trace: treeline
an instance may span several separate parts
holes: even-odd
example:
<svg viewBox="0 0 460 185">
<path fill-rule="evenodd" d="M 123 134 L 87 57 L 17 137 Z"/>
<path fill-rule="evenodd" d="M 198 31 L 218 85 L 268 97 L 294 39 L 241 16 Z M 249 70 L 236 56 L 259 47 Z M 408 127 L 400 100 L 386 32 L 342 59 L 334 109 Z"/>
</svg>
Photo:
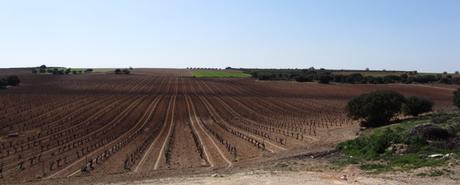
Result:
<svg viewBox="0 0 460 185">
<path fill-rule="evenodd" d="M 446 74 L 448 73 L 438 74 L 419 74 L 415 71 L 407 72 L 400 75 L 388 74 L 390 75 L 378 76 L 364 75 L 360 73 L 353 73 L 348 75 L 342 74 L 336 74 L 332 71 L 323 69 L 316 70 L 316 69 L 311 68 L 309 69 L 247 69 L 243 71 L 259 80 L 286 80 L 302 82 L 311 82 L 316 81 L 320 83 L 327 83 L 332 82 L 339 83 L 362 84 L 376 84 L 399 83 L 432 83 L 455 84 L 460 84 L 460 76 L 456 75 Z"/>
<path fill-rule="evenodd" d="M 45 65 L 41 65 L 40 67 L 32 68 L 32 73 L 35 74 L 44 74 L 63 75 L 67 75 L 71 74 L 75 75 L 80 74 L 93 72 L 93 69 L 77 70 L 71 69 L 73 68 L 55 67 L 48 67 Z"/>
<path fill-rule="evenodd" d="M 248 73 L 254 78 L 261 80 L 291 80 L 301 82 L 308 82 L 317 81 L 321 83 L 328 83 L 332 80 L 334 76 L 330 71 L 324 70 L 315 70 L 307 69 L 303 70 L 293 69 L 253 69 L 249 70 L 244 70 L 244 72 Z"/>
<path fill-rule="evenodd" d="M 0 89 L 4 89 L 8 86 L 18 86 L 20 84 L 20 80 L 17 76 L 11 75 L 13 76 L 9 76 L 5 78 L 1 78 L 0 81 Z"/>
</svg>

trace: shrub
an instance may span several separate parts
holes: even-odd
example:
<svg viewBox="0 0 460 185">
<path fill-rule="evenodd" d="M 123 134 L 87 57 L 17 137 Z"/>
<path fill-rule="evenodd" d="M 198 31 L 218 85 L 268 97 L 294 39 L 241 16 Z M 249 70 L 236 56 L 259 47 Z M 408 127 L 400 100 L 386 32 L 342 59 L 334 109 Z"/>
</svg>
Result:
<svg viewBox="0 0 460 185">
<path fill-rule="evenodd" d="M 385 125 L 398 113 L 401 111 L 401 107 L 405 100 L 404 96 L 396 92 L 388 91 L 377 91 L 375 92 L 367 93 L 359 96 L 349 101 L 346 108 L 348 113 L 348 116 L 354 119 L 363 119 L 366 121 L 361 124 L 367 127 L 373 127 Z"/>
<path fill-rule="evenodd" d="M 362 74 L 358 73 L 353 73 L 355 74 L 352 74 L 346 77 L 346 82 L 349 83 L 355 84 L 364 83 L 364 76 Z"/>
<path fill-rule="evenodd" d="M 405 115 L 407 115 L 418 116 L 419 114 L 428 112 L 432 111 L 433 103 L 433 102 L 427 99 L 419 97 L 412 96 L 412 97 L 407 98 L 405 102 L 402 107 L 402 110 Z"/>
<path fill-rule="evenodd" d="M 393 75 L 387 75 L 383 77 L 384 84 L 385 83 L 394 83 L 399 82 L 403 79 L 399 76 Z"/>
<path fill-rule="evenodd" d="M 121 74 L 122 73 L 121 69 L 115 69 L 114 73 L 115 71 L 115 74 Z"/>
<path fill-rule="evenodd" d="M 389 146 L 394 143 L 399 143 L 403 142 L 403 138 L 402 138 L 400 133 L 388 128 L 386 128 L 382 133 L 376 134 L 375 133 L 369 136 L 360 137 L 353 140 L 348 141 L 341 143 L 337 145 L 337 149 L 345 153 L 345 154 L 360 158 L 367 159 L 374 159 L 378 158 L 380 154 L 384 153 Z"/>
<path fill-rule="evenodd" d="M 447 114 L 440 112 L 442 113 L 436 113 L 431 116 L 431 122 L 437 124 L 443 123 L 447 122 L 450 118 L 451 117 Z"/>
<path fill-rule="evenodd" d="M 20 81 L 20 79 L 16 76 L 8 76 L 6 80 L 7 84 L 11 86 L 15 86 L 19 85 Z"/>
<path fill-rule="evenodd" d="M 334 80 L 333 78 L 334 82 L 340 83 L 344 83 L 346 80 L 346 76 L 344 75 L 334 75 Z"/>
<path fill-rule="evenodd" d="M 454 92 L 454 96 L 453 101 L 454 105 L 460 108 L 460 88 L 458 89 L 456 89 L 458 90 Z"/>
</svg>

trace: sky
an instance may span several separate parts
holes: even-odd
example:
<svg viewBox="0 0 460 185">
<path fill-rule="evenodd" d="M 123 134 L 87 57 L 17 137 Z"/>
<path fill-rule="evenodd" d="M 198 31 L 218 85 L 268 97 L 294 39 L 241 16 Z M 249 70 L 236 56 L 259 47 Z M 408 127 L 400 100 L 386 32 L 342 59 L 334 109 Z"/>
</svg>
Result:
<svg viewBox="0 0 460 185">
<path fill-rule="evenodd" d="M 164 68 L 205 67 L 301 68 L 359 69 L 416 70 L 427 72 L 460 71 L 460 0 L 202 0 L 18 0 L 0 0 L 0 67 L 26 67 L 42 65 L 72 67 L 160 67 Z"/>
</svg>

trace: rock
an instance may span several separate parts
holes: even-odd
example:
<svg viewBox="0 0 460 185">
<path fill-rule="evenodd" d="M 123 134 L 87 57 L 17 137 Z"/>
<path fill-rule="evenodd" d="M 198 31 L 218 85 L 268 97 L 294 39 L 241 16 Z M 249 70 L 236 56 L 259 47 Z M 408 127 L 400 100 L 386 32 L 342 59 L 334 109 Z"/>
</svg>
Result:
<svg viewBox="0 0 460 185">
<path fill-rule="evenodd" d="M 450 158 L 455 154 L 453 153 L 449 153 L 447 154 L 446 154 L 442 157 L 445 158 Z"/>
<path fill-rule="evenodd" d="M 428 156 L 430 158 L 439 158 L 445 156 L 442 154 L 433 154 Z"/>
<path fill-rule="evenodd" d="M 389 148 L 387 150 L 392 152 L 396 154 L 402 154 L 407 153 L 408 149 L 409 148 L 407 144 L 391 144 Z"/>
<path fill-rule="evenodd" d="M 217 177 L 215 178 L 219 177 L 223 177 L 223 175 L 215 173 L 215 174 L 212 175 L 212 177 Z"/>
<path fill-rule="evenodd" d="M 347 179 L 348 181 L 347 175 L 344 175 L 339 178 L 346 181 Z"/>
</svg>

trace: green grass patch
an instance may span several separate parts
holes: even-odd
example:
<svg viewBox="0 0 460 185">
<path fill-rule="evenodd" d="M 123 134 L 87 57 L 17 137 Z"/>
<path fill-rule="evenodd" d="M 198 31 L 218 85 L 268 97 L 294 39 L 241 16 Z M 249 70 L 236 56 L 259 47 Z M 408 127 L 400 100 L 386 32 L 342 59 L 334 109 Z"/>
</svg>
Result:
<svg viewBox="0 0 460 185">
<path fill-rule="evenodd" d="M 193 77 L 202 78 L 246 78 L 252 76 L 249 74 L 245 73 L 241 71 L 231 70 L 192 70 L 192 73 Z"/>
<path fill-rule="evenodd" d="M 440 166 L 447 163 L 451 158 L 430 158 L 429 155 L 434 154 L 441 154 L 454 153 L 453 158 L 457 158 L 460 154 L 460 149 L 456 148 L 445 148 L 441 147 L 444 141 L 428 141 L 410 133 L 412 129 L 418 125 L 428 123 L 435 123 L 439 126 L 446 129 L 450 132 L 458 137 L 460 113 L 456 112 L 441 115 L 437 114 L 413 120 L 364 131 L 361 136 L 353 140 L 343 142 L 337 145 L 337 148 L 344 156 L 333 162 L 337 166 L 345 166 L 349 164 L 356 164 L 363 170 L 370 172 L 401 171 L 409 170 L 423 167 Z M 408 151 L 402 154 L 397 154 L 387 149 L 393 144 L 406 144 L 408 147 Z"/>
</svg>

